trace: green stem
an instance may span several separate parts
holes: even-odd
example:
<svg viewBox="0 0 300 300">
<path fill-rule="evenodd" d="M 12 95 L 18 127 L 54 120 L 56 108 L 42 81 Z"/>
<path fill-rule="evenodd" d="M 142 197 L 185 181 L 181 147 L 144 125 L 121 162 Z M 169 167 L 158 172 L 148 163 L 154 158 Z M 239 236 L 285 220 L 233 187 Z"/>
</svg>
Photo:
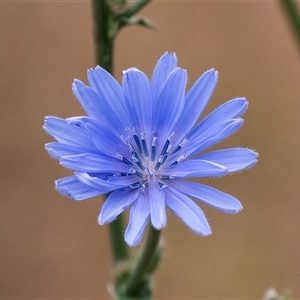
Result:
<svg viewBox="0 0 300 300">
<path fill-rule="evenodd" d="M 298 46 L 300 46 L 300 16 L 297 5 L 294 0 L 282 0 L 280 1 L 282 5 L 282 6 L 286 13 L 290 21 L 290 23 L 293 29 L 296 36 L 298 42 Z"/>
<path fill-rule="evenodd" d="M 113 253 L 113 257 L 114 263 L 115 265 L 123 261 L 126 261 L 129 257 L 128 249 L 126 244 L 124 241 L 123 231 L 124 229 L 124 219 L 122 213 L 119 217 L 108 225 L 109 229 L 110 238 L 112 251 Z"/>
<path fill-rule="evenodd" d="M 110 8 L 106 0 L 93 0 L 94 23 L 95 23 L 94 31 L 95 43 L 96 57 L 96 61 L 100 66 L 106 70 L 111 74 L 113 74 L 113 60 L 114 40 L 114 36 L 111 36 L 110 31 L 111 33 L 111 15 Z M 118 263 L 125 261 L 129 258 L 128 248 L 124 240 L 123 232 L 124 228 L 123 216 L 121 214 L 117 219 L 109 224 L 109 228 L 112 252 L 115 267 Z"/>
<path fill-rule="evenodd" d="M 111 36 L 111 13 L 110 8 L 106 0 L 93 0 L 94 24 L 95 22 L 94 31 L 94 35 L 96 55 L 96 62 L 103 68 L 113 75 L 113 68 L 114 36 Z"/>
<path fill-rule="evenodd" d="M 144 275 L 149 267 L 156 249 L 159 242 L 160 235 L 160 231 L 156 230 L 150 225 L 147 239 L 142 252 L 140 256 L 138 257 L 136 262 L 133 266 L 126 284 L 126 286 L 124 286 L 122 294 L 126 296 L 134 295 L 137 290 L 144 279 Z"/>
</svg>

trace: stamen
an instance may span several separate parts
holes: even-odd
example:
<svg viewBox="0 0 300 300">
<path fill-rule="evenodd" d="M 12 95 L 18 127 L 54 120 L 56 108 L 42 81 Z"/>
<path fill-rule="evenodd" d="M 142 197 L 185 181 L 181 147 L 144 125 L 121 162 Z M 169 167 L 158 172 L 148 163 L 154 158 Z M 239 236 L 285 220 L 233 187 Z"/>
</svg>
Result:
<svg viewBox="0 0 300 300">
<path fill-rule="evenodd" d="M 170 142 L 168 139 L 165 144 L 161 153 L 161 155 L 164 155 L 166 152 L 169 146 Z"/>
<path fill-rule="evenodd" d="M 179 142 L 179 144 L 172 154 L 176 153 L 177 152 L 182 149 L 182 147 L 188 140 L 185 136 L 184 138 L 181 142 L 180 144 Z"/>
<path fill-rule="evenodd" d="M 141 192 L 144 193 L 145 193 L 145 190 L 148 186 L 148 182 L 146 182 L 142 184 L 141 187 Z"/>
<path fill-rule="evenodd" d="M 128 176 L 128 173 L 115 173 L 111 175 L 107 175 L 107 179 L 108 178 L 112 176 L 113 177 Z"/>
<path fill-rule="evenodd" d="M 171 148 L 172 148 L 172 144 L 169 144 L 168 148 L 167 149 L 165 155 L 164 153 L 164 157 L 162 163 L 163 164 L 164 164 L 167 158 Z"/>
<path fill-rule="evenodd" d="M 133 175 L 137 175 L 137 176 L 142 178 L 143 176 L 143 174 L 137 171 L 133 168 L 130 168 L 128 172 L 128 174 Z"/>
<path fill-rule="evenodd" d="M 148 151 L 148 150 L 145 138 L 146 138 L 146 135 L 144 131 L 141 131 L 141 138 L 143 150 L 144 151 L 144 155 L 147 157 L 149 156 Z"/>
<path fill-rule="evenodd" d="M 136 144 L 140 153 L 142 153 L 142 150 L 140 141 L 137 135 L 135 134 L 134 133 L 133 137 Z"/>
<path fill-rule="evenodd" d="M 159 176 L 159 178 L 164 179 L 173 179 L 177 178 L 174 176 L 166 175 L 163 175 Z"/>
<path fill-rule="evenodd" d="M 131 168 L 128 170 L 128 174 L 135 174 L 138 172 L 133 168 Z"/>
<path fill-rule="evenodd" d="M 145 170 L 145 168 L 143 164 L 142 163 L 142 162 L 139 157 L 136 153 L 135 151 L 132 156 L 132 159 L 135 164 L 142 170 Z"/>
<path fill-rule="evenodd" d="M 165 144 L 161 153 L 161 155 L 164 155 L 167 151 L 167 150 L 169 147 L 171 140 L 175 133 L 176 132 L 172 132 L 169 136 Z"/>
<path fill-rule="evenodd" d="M 176 161 L 171 164 L 172 165 L 176 165 L 177 164 L 186 158 L 186 154 L 184 154 L 180 156 Z"/>
<path fill-rule="evenodd" d="M 152 140 L 151 156 L 151 161 L 154 161 L 155 160 L 156 150 L 157 137 L 155 135 Z"/>
<path fill-rule="evenodd" d="M 111 153 L 112 156 L 124 162 L 129 165 L 132 165 L 132 163 L 125 157 L 119 153 Z"/>
<path fill-rule="evenodd" d="M 153 177 L 153 173 L 148 169 L 150 168 L 146 168 L 147 171 L 150 177 Z"/>
<path fill-rule="evenodd" d="M 122 161 L 128 164 L 128 165 L 132 165 L 132 163 L 125 157 L 123 157 Z"/>
<path fill-rule="evenodd" d="M 160 185 L 161 190 L 168 187 L 169 186 L 163 183 L 159 182 L 159 187 Z"/>
<path fill-rule="evenodd" d="M 127 145 L 131 153 L 134 153 L 135 151 L 135 150 L 131 143 L 130 143 L 128 140 Z"/>
<path fill-rule="evenodd" d="M 158 161 L 155 166 L 154 168 L 157 172 L 158 170 L 159 169 L 161 165 L 163 160 L 163 156 L 159 156 Z"/>
<path fill-rule="evenodd" d="M 141 173 L 136 171 L 135 175 L 136 175 L 141 178 L 143 178 L 144 175 Z"/>
<path fill-rule="evenodd" d="M 132 183 L 129 187 L 132 189 L 135 189 L 140 187 L 142 185 L 138 182 L 137 182 L 133 184 Z"/>
</svg>

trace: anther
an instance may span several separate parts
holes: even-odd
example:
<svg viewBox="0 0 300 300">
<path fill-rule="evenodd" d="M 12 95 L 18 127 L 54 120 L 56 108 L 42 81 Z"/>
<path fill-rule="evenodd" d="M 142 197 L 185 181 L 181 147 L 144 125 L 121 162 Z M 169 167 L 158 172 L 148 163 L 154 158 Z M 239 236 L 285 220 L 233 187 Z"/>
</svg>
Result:
<svg viewBox="0 0 300 300">
<path fill-rule="evenodd" d="M 107 175 L 106 177 L 108 178 L 113 177 L 128 176 L 128 173 L 114 173 L 111 175 Z"/>
<path fill-rule="evenodd" d="M 134 127 L 132 127 L 131 132 L 131 133 L 136 144 L 140 153 L 142 153 L 142 150 L 140 141 L 137 135 Z"/>
<path fill-rule="evenodd" d="M 141 138 L 143 150 L 145 156 L 147 157 L 149 156 L 148 151 L 148 150 L 145 138 L 146 138 L 146 135 L 144 131 L 141 131 Z"/>
<path fill-rule="evenodd" d="M 129 187 L 132 189 L 135 189 L 140 187 L 142 185 L 138 182 L 137 182 L 133 184 L 132 183 Z"/>
<path fill-rule="evenodd" d="M 172 148 L 172 144 L 169 144 L 168 148 L 167 149 L 165 154 L 164 155 L 162 162 L 162 164 L 164 164 L 167 158 L 171 148 Z"/>
<path fill-rule="evenodd" d="M 182 147 L 188 140 L 185 136 L 184 138 L 181 142 L 180 144 L 179 142 L 179 144 L 172 154 L 176 153 L 177 152 L 182 149 Z"/>
<path fill-rule="evenodd" d="M 176 165 L 177 164 L 186 158 L 186 155 L 184 154 L 180 156 L 176 161 L 171 164 L 172 165 Z"/>
<path fill-rule="evenodd" d="M 131 168 L 127 171 L 129 172 L 127 173 L 132 175 L 137 173 L 137 171 L 133 168 Z"/>
<path fill-rule="evenodd" d="M 131 157 L 133 162 L 142 170 L 145 170 L 145 168 L 143 164 L 142 163 L 142 162 L 139 157 L 136 153 L 133 153 L 132 157 Z"/>
<path fill-rule="evenodd" d="M 111 155 L 120 160 L 124 162 L 129 165 L 132 165 L 132 163 L 125 157 L 119 153 L 112 153 Z"/>
<path fill-rule="evenodd" d="M 159 178 L 167 180 L 165 179 L 175 179 L 175 177 L 174 176 L 166 175 L 163 175 L 159 176 Z"/>
<path fill-rule="evenodd" d="M 163 160 L 163 156 L 159 156 L 158 161 L 155 166 L 154 168 L 157 172 L 158 170 L 159 169 L 161 165 Z"/>
<path fill-rule="evenodd" d="M 163 183 L 159 182 L 159 187 L 160 185 L 161 190 L 168 187 L 169 186 Z"/>
<path fill-rule="evenodd" d="M 155 160 L 156 150 L 157 137 L 155 135 L 152 140 L 151 155 L 151 161 L 154 161 Z"/>
</svg>

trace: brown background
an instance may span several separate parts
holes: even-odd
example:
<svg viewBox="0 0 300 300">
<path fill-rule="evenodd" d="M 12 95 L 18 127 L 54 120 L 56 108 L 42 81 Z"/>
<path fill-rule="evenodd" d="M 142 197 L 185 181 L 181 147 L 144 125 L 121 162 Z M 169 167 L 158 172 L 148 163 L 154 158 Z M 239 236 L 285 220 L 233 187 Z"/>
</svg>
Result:
<svg viewBox="0 0 300 300">
<path fill-rule="evenodd" d="M 247 146 L 260 152 L 259 163 L 252 170 L 220 179 L 210 179 L 204 181 L 241 199 L 245 209 L 240 213 L 232 216 L 204 207 L 213 229 L 213 235 L 207 238 L 198 237 L 169 213 L 169 223 L 163 234 L 166 249 L 163 262 L 155 278 L 155 299 L 198 299 L 202 298 L 227 299 L 259 299 L 270 285 L 282 292 L 289 288 L 295 298 L 300 298 L 300 205 L 299 160 L 300 146 L 300 94 L 299 51 L 278 2 L 188 1 L 154 1 L 141 12 L 157 25 L 157 30 L 153 31 L 137 27 L 128 28 L 121 32 L 116 43 L 115 75 L 120 81 L 122 69 L 135 65 L 150 75 L 159 56 L 166 51 L 177 52 L 180 66 L 189 71 L 189 86 L 207 69 L 214 67 L 219 70 L 220 80 L 207 112 L 226 100 L 238 96 L 246 96 L 250 103 L 244 128 L 220 146 Z M 101 206 L 101 199 L 77 203 L 59 195 L 53 188 L 53 180 L 70 174 L 46 154 L 43 144 L 52 140 L 41 130 L 45 114 L 66 117 L 84 114 L 69 88 L 74 78 L 86 80 L 86 69 L 95 66 L 90 2 L 81 1 L 15 2 L 0 3 L 0 33 L 1 165 L 1 206 L 0 219 L 1 237 L 0 298 L 38 298 L 105 299 L 109 297 L 105 288 L 112 278 L 110 272 L 111 259 L 106 226 L 97 225 L 96 219 Z"/>
</svg>

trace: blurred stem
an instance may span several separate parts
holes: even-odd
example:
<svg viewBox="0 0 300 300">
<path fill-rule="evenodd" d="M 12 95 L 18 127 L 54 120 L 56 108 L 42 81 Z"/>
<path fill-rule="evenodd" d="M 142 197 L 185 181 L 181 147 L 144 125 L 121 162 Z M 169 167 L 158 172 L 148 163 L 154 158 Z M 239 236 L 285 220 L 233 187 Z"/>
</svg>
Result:
<svg viewBox="0 0 300 300">
<path fill-rule="evenodd" d="M 132 267 L 126 284 L 123 288 L 122 294 L 126 296 L 130 296 L 136 294 L 136 292 L 145 279 L 145 274 L 147 271 L 154 255 L 159 242 L 160 234 L 161 231 L 154 229 L 150 224 L 146 242 L 142 251 L 140 255 L 137 259 L 135 263 Z"/>
<path fill-rule="evenodd" d="M 111 244 L 113 259 L 116 268 L 118 264 L 128 260 L 129 256 L 129 253 L 127 245 L 125 242 L 123 234 L 124 228 L 124 221 L 123 214 L 120 214 L 117 219 L 112 222 L 108 224 L 109 230 L 110 240 Z"/>
<path fill-rule="evenodd" d="M 286 14 L 289 19 L 291 25 L 295 34 L 297 39 L 298 45 L 300 48 L 300 15 L 298 9 L 298 7 L 296 1 L 292 0 L 282 0 L 280 1 L 284 10 Z"/>
<path fill-rule="evenodd" d="M 128 8 L 120 15 L 123 17 L 130 17 L 132 16 L 140 10 L 152 0 L 137 0 Z"/>
<path fill-rule="evenodd" d="M 123 261 L 126 261 L 129 257 L 127 245 L 124 240 L 123 232 L 124 230 L 124 219 L 122 213 L 118 218 L 109 224 L 109 230 L 111 243 L 111 247 L 113 252 L 113 258 L 115 265 Z"/>
<path fill-rule="evenodd" d="M 107 0 L 93 0 L 94 24 L 94 31 L 96 54 L 96 63 L 113 75 L 113 62 L 114 40 L 114 36 L 111 35 L 111 14 L 109 5 Z M 117 219 L 109 224 L 109 228 L 112 252 L 115 267 L 118 263 L 125 261 L 129 258 L 128 248 L 123 236 L 124 226 L 123 215 L 120 215 Z M 105 198 L 107 198 L 107 194 Z"/>
<path fill-rule="evenodd" d="M 94 36 L 96 55 L 96 63 L 113 75 L 113 63 L 114 41 L 114 36 L 111 36 L 110 32 L 111 30 L 111 13 L 108 1 L 104 0 L 93 0 L 94 25 Z"/>
</svg>

